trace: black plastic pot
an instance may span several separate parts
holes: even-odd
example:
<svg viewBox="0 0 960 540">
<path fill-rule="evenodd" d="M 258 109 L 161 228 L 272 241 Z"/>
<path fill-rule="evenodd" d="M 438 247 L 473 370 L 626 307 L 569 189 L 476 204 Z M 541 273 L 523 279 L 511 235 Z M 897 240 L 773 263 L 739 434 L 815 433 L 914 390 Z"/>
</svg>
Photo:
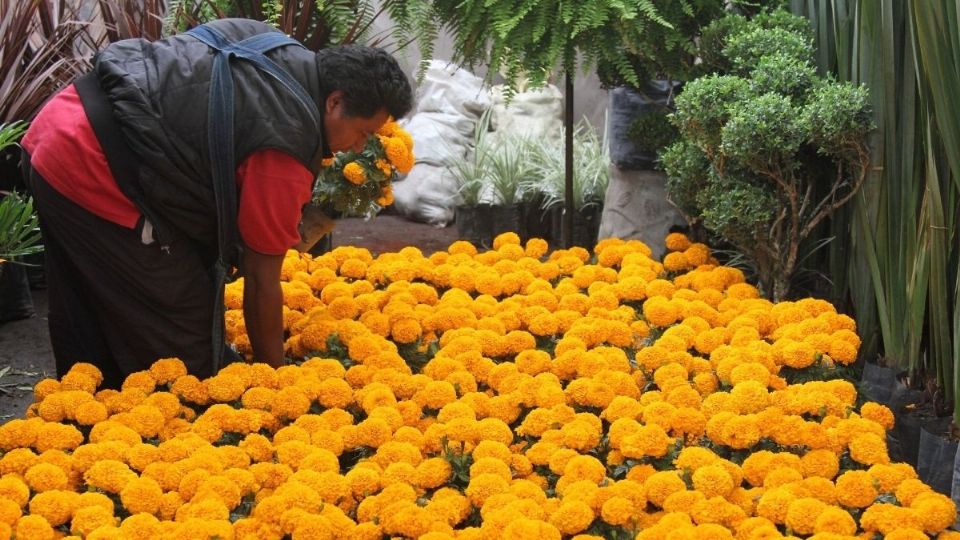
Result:
<svg viewBox="0 0 960 540">
<path fill-rule="evenodd" d="M 524 234 L 521 235 L 521 239 L 525 241 L 531 238 L 541 238 L 549 243 L 553 243 L 553 239 L 550 223 L 549 211 L 541 208 L 543 200 L 541 196 L 536 196 L 532 199 L 521 204 Z"/>
<path fill-rule="evenodd" d="M 603 207 L 599 204 L 590 204 L 579 210 L 574 216 L 573 245 L 582 247 L 592 252 L 596 244 Z"/>
<path fill-rule="evenodd" d="M 592 251 L 596 244 L 603 208 L 602 204 L 589 204 L 574 213 L 572 238 L 572 244 Z M 555 205 L 548 210 L 550 218 L 552 233 L 558 245 L 562 245 L 563 235 L 563 220 L 564 208 L 560 205 Z"/>
<path fill-rule="evenodd" d="M 513 232 L 522 237 L 526 236 L 522 226 L 522 212 L 520 204 L 513 204 L 509 205 L 494 205 L 490 207 L 490 214 L 491 236 L 495 238 L 498 235 L 507 232 Z"/>
<path fill-rule="evenodd" d="M 19 320 L 34 316 L 34 306 L 26 267 L 20 264 L 6 262 L 0 264 L 0 322 Z"/>
<path fill-rule="evenodd" d="M 936 491 L 949 496 L 954 482 L 954 467 L 958 447 L 957 442 L 951 441 L 946 437 L 952 418 L 944 417 L 926 421 L 921 428 L 917 467 L 917 471 L 920 479 Z"/>
<path fill-rule="evenodd" d="M 308 252 L 310 255 L 317 256 L 330 252 L 333 248 L 333 234 L 327 234 L 322 237 L 310 248 Z"/>
<path fill-rule="evenodd" d="M 459 238 L 470 242 L 479 248 L 488 248 L 492 245 L 490 211 L 490 206 L 485 204 L 478 205 L 462 205 L 456 207 L 455 219 Z"/>
<path fill-rule="evenodd" d="M 611 162 L 621 169 L 642 170 L 654 170 L 657 159 L 656 151 L 638 148 L 629 136 L 630 128 L 638 116 L 649 114 L 661 114 L 673 108 L 673 98 L 679 93 L 682 83 L 662 80 L 646 80 L 641 91 L 626 87 L 616 87 L 609 92 L 610 100 L 608 123 Z"/>
<path fill-rule="evenodd" d="M 896 369 L 883 367 L 877 364 L 865 362 L 861 379 L 861 393 L 866 400 L 883 404 L 889 406 L 891 396 L 896 384 Z"/>
<path fill-rule="evenodd" d="M 960 508 L 960 448 L 958 448 L 954 458 L 951 497 L 956 505 Z M 960 516 L 954 526 L 955 530 L 960 524 Z"/>
<path fill-rule="evenodd" d="M 553 238 L 554 242 L 557 247 L 563 247 L 563 219 L 564 209 L 562 204 L 555 204 L 546 210 L 549 223 L 551 237 Z"/>
<path fill-rule="evenodd" d="M 917 467 L 921 430 L 921 426 L 928 418 L 910 412 L 905 406 L 920 402 L 922 398 L 922 391 L 911 389 L 898 382 L 891 394 L 890 407 L 895 416 L 895 423 L 894 428 L 890 434 L 897 443 L 890 445 L 891 453 L 895 461 L 902 461 Z"/>
</svg>

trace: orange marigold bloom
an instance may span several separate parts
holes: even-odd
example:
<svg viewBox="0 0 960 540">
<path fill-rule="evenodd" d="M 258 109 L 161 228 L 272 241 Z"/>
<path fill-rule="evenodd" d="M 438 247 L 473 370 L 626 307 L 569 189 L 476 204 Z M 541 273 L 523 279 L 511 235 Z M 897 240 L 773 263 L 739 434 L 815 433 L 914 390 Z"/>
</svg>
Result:
<svg viewBox="0 0 960 540">
<path fill-rule="evenodd" d="M 923 529 L 930 534 L 936 534 L 952 526 L 957 517 L 957 508 L 953 501 L 948 497 L 939 493 L 930 492 L 918 495 L 910 504 L 910 508 L 916 512 L 923 524 Z"/>
<path fill-rule="evenodd" d="M 35 402 L 42 402 L 44 398 L 56 392 L 60 391 L 61 387 L 60 381 L 51 378 L 47 378 L 39 381 L 34 387 Z"/>
<path fill-rule="evenodd" d="M 667 250 L 674 251 L 683 251 L 689 248 L 692 242 L 685 234 L 677 232 L 673 233 L 669 233 L 665 239 L 665 246 Z"/>
<path fill-rule="evenodd" d="M 163 491 L 159 484 L 155 480 L 148 478 L 139 478 L 129 482 L 120 492 L 120 499 L 125 509 L 132 514 L 142 513 L 153 514 L 157 512 L 159 508 Z"/>
<path fill-rule="evenodd" d="M 51 525 L 41 515 L 27 515 L 19 518 L 13 528 L 15 538 L 19 538 L 35 540 L 53 540 L 55 537 L 55 533 Z"/>
<path fill-rule="evenodd" d="M 789 504 L 786 515 L 785 522 L 786 526 L 796 533 L 805 534 L 810 534 L 814 532 L 818 518 L 823 511 L 827 508 L 826 504 L 819 500 L 814 498 L 801 498 L 795 500 Z"/>
<path fill-rule="evenodd" d="M 408 148 L 403 139 L 396 137 L 381 137 L 381 143 L 383 143 L 384 149 L 387 157 L 393 166 L 401 173 L 406 173 L 410 171 L 415 163 L 415 159 L 412 151 Z"/>
<path fill-rule="evenodd" d="M 366 180 L 366 173 L 362 165 L 356 162 L 351 162 L 344 165 L 342 170 L 344 178 L 345 178 L 351 183 L 355 185 L 362 185 Z"/>
<path fill-rule="evenodd" d="M 555 526 L 562 534 L 572 535 L 585 530 L 596 517 L 590 506 L 583 502 L 579 501 L 564 501 L 557 510 L 552 513 L 549 519 L 551 524 Z"/>
<path fill-rule="evenodd" d="M 816 359 L 816 351 L 811 345 L 805 342 L 791 342 L 784 345 L 782 349 L 782 354 L 783 364 L 791 368 L 800 369 L 807 367 L 813 364 Z"/>
<path fill-rule="evenodd" d="M 764 492 L 757 504 L 757 515 L 765 518 L 777 524 L 784 524 L 790 504 L 798 497 L 785 488 L 775 488 Z"/>
<path fill-rule="evenodd" d="M 14 525 L 23 513 L 20 505 L 11 500 L 0 498 L 0 524 Z M 72 509 L 67 507 L 66 518 L 61 523 L 69 519 Z M 51 492 L 43 498 L 52 498 L 55 494 Z M 43 514 L 35 510 L 31 510 L 31 514 Z M 34 497 L 35 501 L 40 494 Z"/>
<path fill-rule="evenodd" d="M 706 465 L 695 470 L 692 475 L 693 488 L 703 493 L 708 499 L 716 496 L 725 497 L 735 488 L 733 479 L 724 467 L 720 465 Z"/>
<path fill-rule="evenodd" d="M 68 476 L 61 467 L 50 463 L 38 463 L 28 468 L 23 478 L 33 491 L 40 492 L 66 489 L 69 481 Z"/>
<path fill-rule="evenodd" d="M 148 370 L 158 384 L 170 384 L 178 378 L 187 374 L 187 369 L 183 362 L 178 358 L 167 358 L 157 360 Z"/>
<path fill-rule="evenodd" d="M 678 471 L 669 471 L 664 471 L 656 472 L 647 478 L 644 483 L 644 487 L 646 490 L 646 498 L 653 504 L 661 507 L 668 496 L 676 492 L 686 490 L 686 485 Z"/>
<path fill-rule="evenodd" d="M 863 418 L 871 420 L 878 423 L 887 430 L 892 429 L 894 425 L 894 416 L 891 410 L 887 407 L 881 404 L 873 402 L 866 402 L 861 408 L 860 413 Z"/>
<path fill-rule="evenodd" d="M 53 490 L 37 494 L 31 499 L 29 509 L 30 514 L 39 515 L 46 519 L 51 526 L 58 527 L 68 522 L 76 510 L 81 495 L 71 491 Z M 12 525 L 21 514 L 20 508 L 10 501 L 3 501 L 0 505 L 0 514 L 5 514 L 0 519 L 0 523 L 6 522 Z M 8 503 L 13 505 L 14 513 L 2 511 L 3 503 Z"/>
<path fill-rule="evenodd" d="M 825 533 L 848 536 L 853 536 L 856 532 L 858 527 L 856 522 L 849 512 L 837 506 L 827 506 L 819 513 L 814 524 L 813 533 L 818 534 Z"/>
<path fill-rule="evenodd" d="M 854 470 L 845 472 L 837 478 L 836 483 L 837 488 L 838 500 L 842 505 L 853 508 L 864 508 L 872 504 L 878 495 L 873 479 L 867 471 L 860 471 Z"/>
<path fill-rule="evenodd" d="M 509 482 L 497 474 L 485 473 L 471 479 L 464 493 L 475 507 L 480 508 L 488 498 L 494 495 L 507 492 L 509 489 Z"/>
<path fill-rule="evenodd" d="M 72 518 L 70 530 L 73 534 L 81 536 L 87 536 L 100 527 L 117 525 L 117 519 L 113 514 L 113 512 L 101 506 L 89 506 L 77 510 Z"/>
</svg>

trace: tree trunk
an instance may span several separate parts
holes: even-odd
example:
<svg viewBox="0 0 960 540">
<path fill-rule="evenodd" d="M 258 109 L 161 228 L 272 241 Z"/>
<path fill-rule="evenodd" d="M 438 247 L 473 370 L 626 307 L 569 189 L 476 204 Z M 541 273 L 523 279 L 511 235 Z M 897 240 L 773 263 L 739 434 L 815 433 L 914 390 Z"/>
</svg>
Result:
<svg viewBox="0 0 960 540">
<path fill-rule="evenodd" d="M 779 272 L 777 275 L 773 277 L 773 296 L 772 300 L 775 304 L 785 300 L 789 292 L 790 286 L 790 277 L 786 276 Z"/>
<path fill-rule="evenodd" d="M 568 69 L 565 80 L 565 111 L 564 115 L 565 135 L 565 212 L 563 218 L 563 248 L 570 248 L 573 244 L 573 234 L 575 203 L 574 199 L 573 138 L 574 123 L 573 119 L 574 113 L 573 101 L 574 95 L 573 77 Z"/>
</svg>

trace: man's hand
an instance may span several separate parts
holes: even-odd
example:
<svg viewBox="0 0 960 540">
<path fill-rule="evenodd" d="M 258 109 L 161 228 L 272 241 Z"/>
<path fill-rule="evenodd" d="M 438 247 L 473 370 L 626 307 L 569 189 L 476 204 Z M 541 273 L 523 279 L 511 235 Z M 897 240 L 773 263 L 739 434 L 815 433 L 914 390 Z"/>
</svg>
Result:
<svg viewBox="0 0 960 540">
<path fill-rule="evenodd" d="M 284 366 L 283 349 L 283 318 L 282 313 L 283 299 L 280 281 L 280 274 L 284 256 L 262 254 L 248 248 L 244 252 L 241 269 L 244 280 L 244 291 L 243 308 L 246 327 L 256 361 L 263 362 L 275 367 Z"/>
<path fill-rule="evenodd" d="M 301 242 L 293 248 L 303 253 L 308 251 L 324 236 L 332 232 L 335 227 L 335 221 L 325 214 L 319 207 L 307 204 L 302 210 L 302 217 L 299 226 L 299 230 L 301 237 Z"/>
</svg>

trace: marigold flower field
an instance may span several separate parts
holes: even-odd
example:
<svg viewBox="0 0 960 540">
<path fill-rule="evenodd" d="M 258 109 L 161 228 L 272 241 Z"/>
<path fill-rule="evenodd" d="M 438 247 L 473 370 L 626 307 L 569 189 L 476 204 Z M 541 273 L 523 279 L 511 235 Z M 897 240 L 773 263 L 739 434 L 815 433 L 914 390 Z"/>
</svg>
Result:
<svg viewBox="0 0 960 540">
<path fill-rule="evenodd" d="M 890 462 L 884 437 L 894 418 L 886 406 L 859 401 L 854 385 L 839 377 L 856 358 L 859 343 L 854 321 L 823 300 L 810 299 L 774 304 L 761 298 L 739 270 L 717 265 L 708 248 L 672 233 L 662 262 L 638 241 L 602 240 L 592 254 L 580 248 L 551 251 L 537 238 L 524 244 L 508 232 L 485 253 L 462 241 L 428 257 L 413 247 L 375 257 L 365 249 L 340 247 L 315 259 L 290 252 L 282 268 L 287 355 L 296 363 L 276 370 L 264 364 L 231 364 L 206 381 L 188 375 L 178 358 L 159 359 L 149 370 L 128 376 L 121 391 L 97 389 L 101 374 L 90 364 L 78 364 L 60 380 L 41 380 L 27 417 L 0 425 L 0 539 L 211 538 L 229 539 L 530 538 L 745 539 L 790 536 L 818 538 L 954 538 L 955 504 L 919 481 L 912 467 Z M 228 339 L 242 352 L 250 352 L 241 310 L 243 280 L 226 287 Z"/>
</svg>

